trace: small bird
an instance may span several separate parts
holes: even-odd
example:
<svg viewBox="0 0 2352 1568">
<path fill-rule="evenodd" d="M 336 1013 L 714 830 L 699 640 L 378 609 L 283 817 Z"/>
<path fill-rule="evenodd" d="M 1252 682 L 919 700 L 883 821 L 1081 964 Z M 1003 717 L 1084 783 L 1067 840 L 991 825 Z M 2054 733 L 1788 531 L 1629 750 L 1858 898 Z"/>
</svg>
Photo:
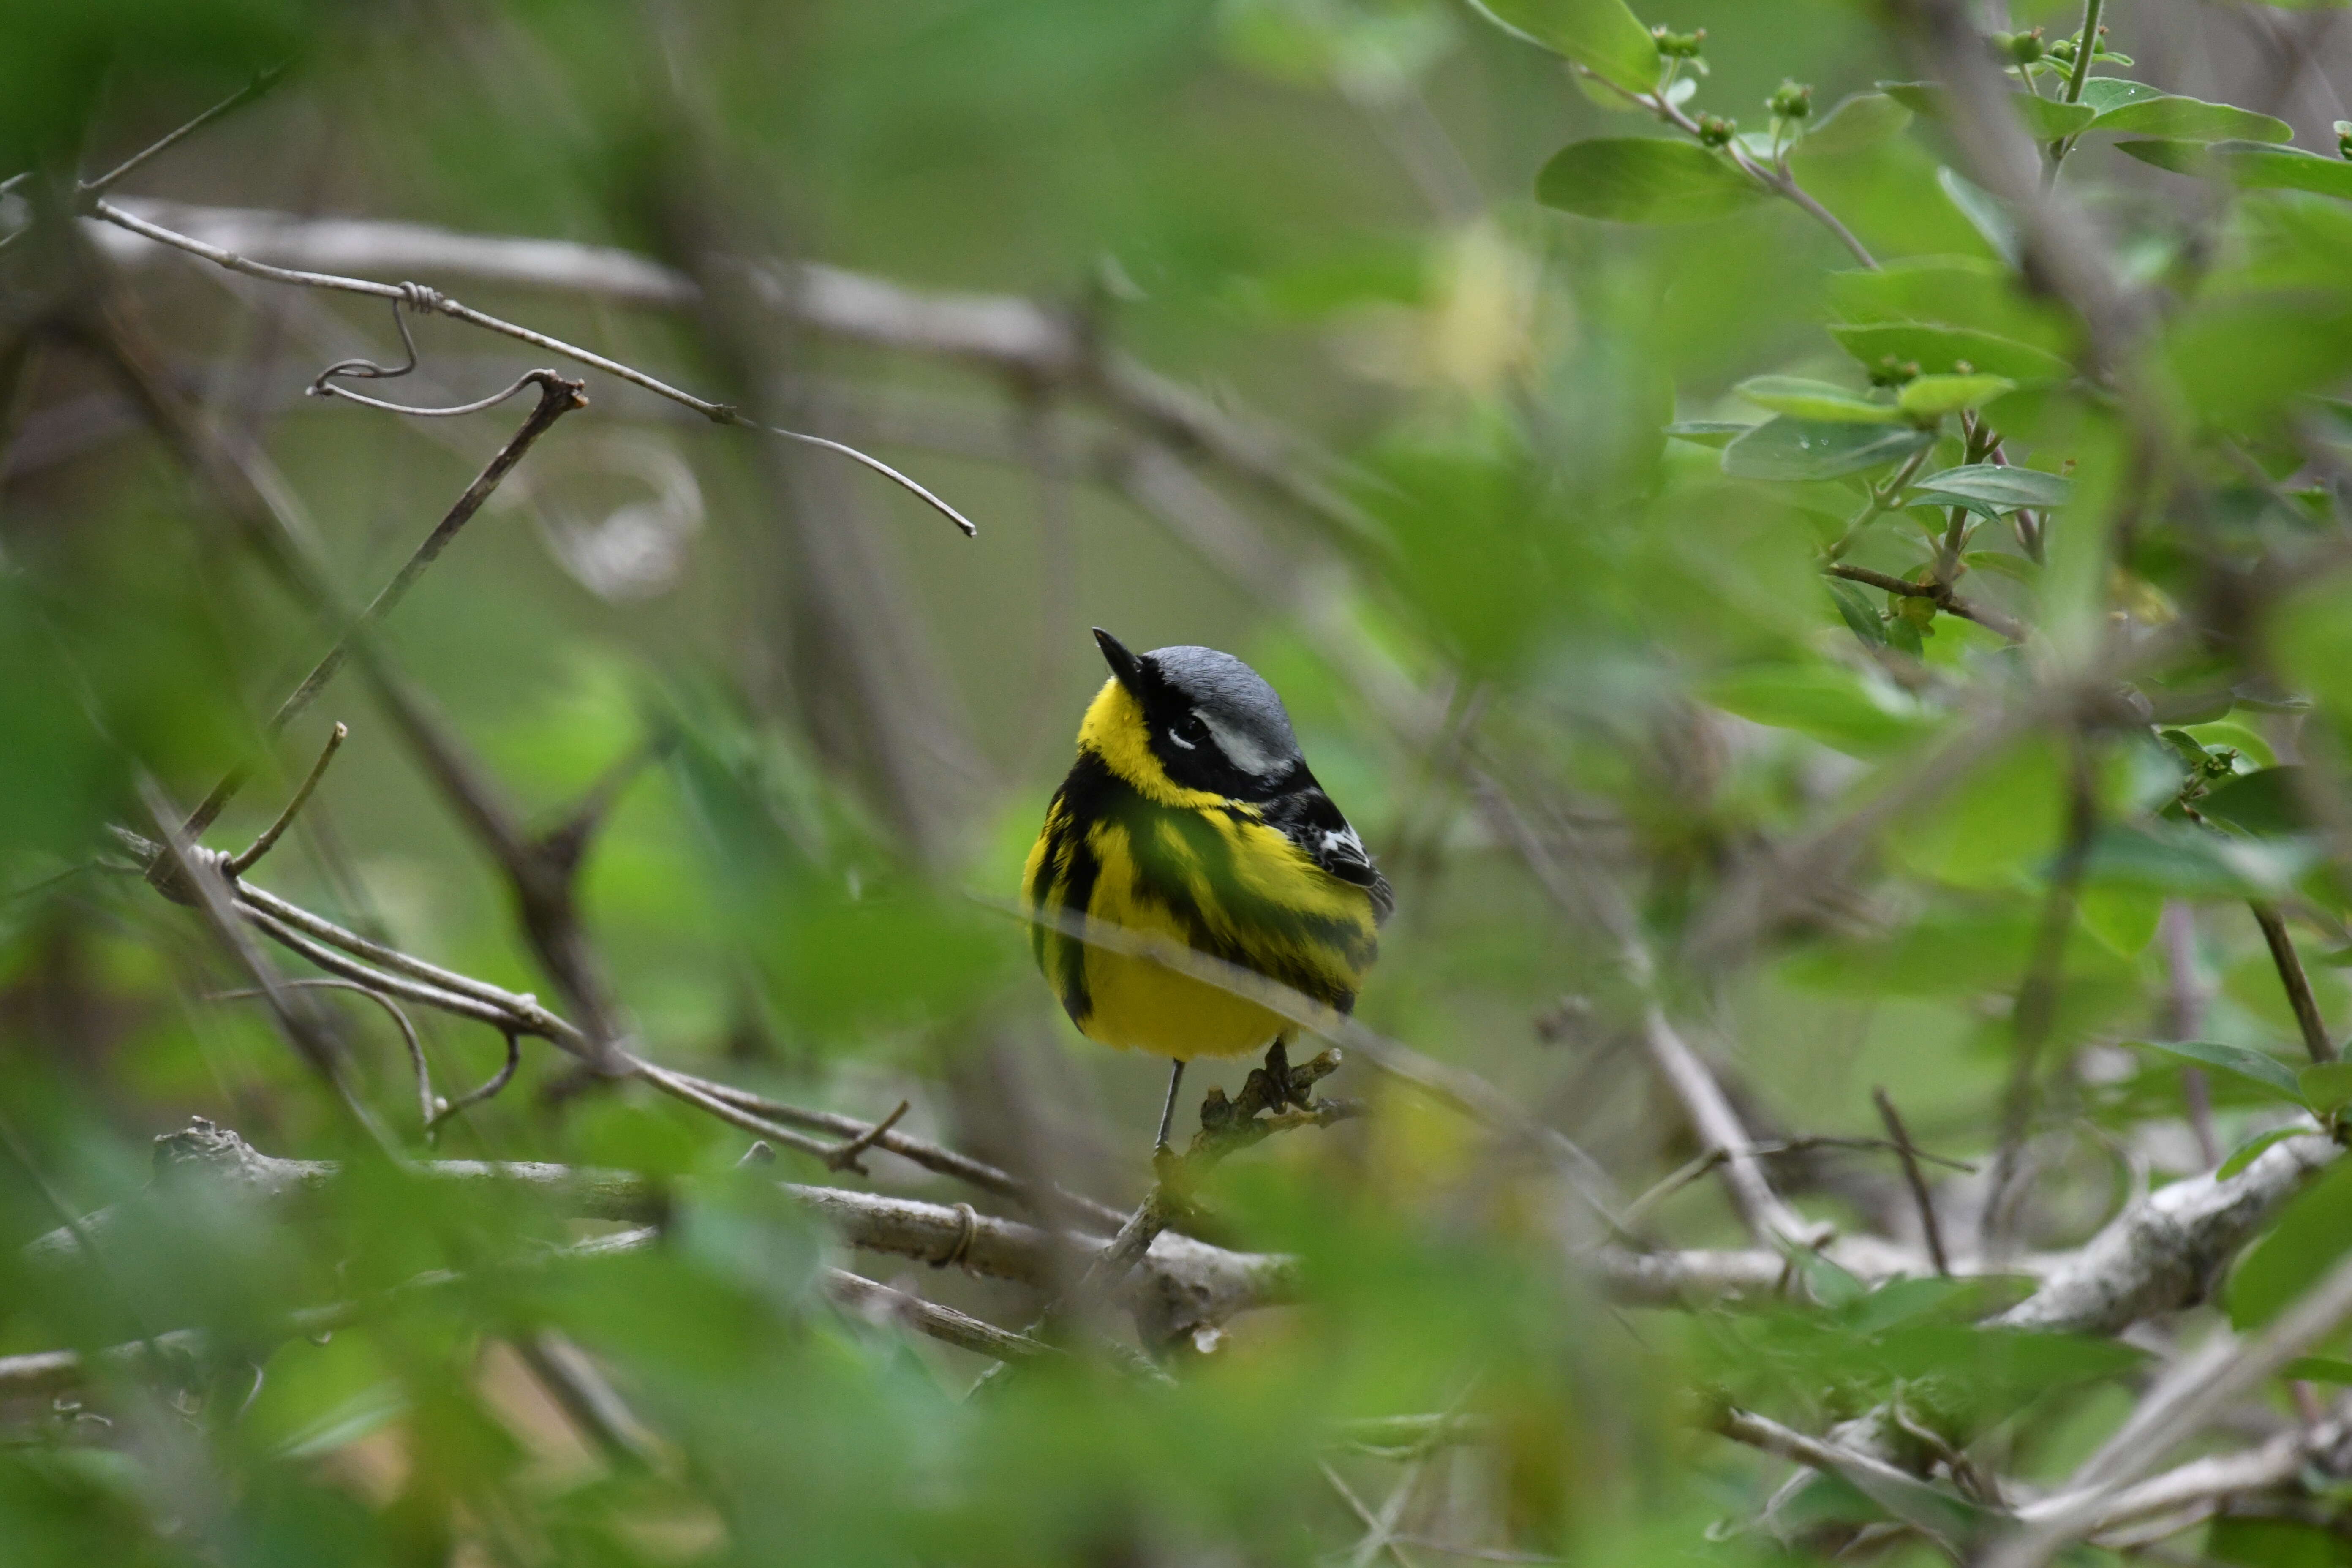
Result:
<svg viewBox="0 0 2352 1568">
<path fill-rule="evenodd" d="M 1348 1012 L 1377 953 L 1377 928 L 1394 910 L 1393 893 L 1356 833 L 1308 770 L 1279 695 L 1243 660 L 1206 647 L 1173 646 L 1137 656 L 1099 627 L 1093 634 L 1113 675 L 1087 708 L 1077 738 L 1077 758 L 1054 798 L 1024 872 L 1024 905 L 1033 916 L 1068 913 L 1177 941 Z M 1098 1043 L 1169 1057 L 1173 1064 L 1156 1146 L 1165 1150 L 1185 1063 L 1197 1057 L 1234 1057 L 1264 1047 L 1274 1084 L 1288 1092 L 1287 1046 L 1296 1026 L 1264 1006 L 1149 960 L 1090 943 L 1047 922 L 1031 925 L 1034 959 L 1078 1029 Z"/>
</svg>

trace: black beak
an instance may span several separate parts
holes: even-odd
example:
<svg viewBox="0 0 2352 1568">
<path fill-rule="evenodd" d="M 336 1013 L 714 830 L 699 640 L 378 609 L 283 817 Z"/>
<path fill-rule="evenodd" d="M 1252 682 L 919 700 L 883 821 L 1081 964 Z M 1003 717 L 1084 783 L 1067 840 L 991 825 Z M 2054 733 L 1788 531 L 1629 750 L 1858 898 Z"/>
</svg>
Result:
<svg viewBox="0 0 2352 1568">
<path fill-rule="evenodd" d="M 1113 636 L 1098 627 L 1093 629 L 1093 635 L 1113 675 L 1129 692 L 1140 699 L 1139 681 L 1140 674 L 1139 660 Z"/>
</svg>

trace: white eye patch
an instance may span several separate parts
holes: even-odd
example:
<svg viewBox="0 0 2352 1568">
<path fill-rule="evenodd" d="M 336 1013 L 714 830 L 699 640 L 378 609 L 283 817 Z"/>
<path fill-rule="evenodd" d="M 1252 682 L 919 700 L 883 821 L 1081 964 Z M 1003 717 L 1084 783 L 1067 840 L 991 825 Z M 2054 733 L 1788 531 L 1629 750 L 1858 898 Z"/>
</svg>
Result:
<svg viewBox="0 0 2352 1568">
<path fill-rule="evenodd" d="M 1196 749 L 1194 743 L 1185 740 L 1174 730 L 1171 729 L 1167 732 L 1168 739 L 1175 745 L 1189 752 Z"/>
<path fill-rule="evenodd" d="M 1226 759 L 1240 772 L 1261 777 L 1271 777 L 1283 770 L 1285 760 L 1269 754 L 1253 738 L 1196 710 L 1195 716 L 1201 720 Z"/>
</svg>

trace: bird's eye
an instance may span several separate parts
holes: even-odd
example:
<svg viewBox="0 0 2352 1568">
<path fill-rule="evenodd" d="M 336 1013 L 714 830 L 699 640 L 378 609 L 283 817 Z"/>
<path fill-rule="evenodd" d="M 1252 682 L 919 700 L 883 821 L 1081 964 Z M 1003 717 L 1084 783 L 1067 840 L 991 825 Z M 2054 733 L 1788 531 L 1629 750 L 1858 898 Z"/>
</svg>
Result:
<svg viewBox="0 0 2352 1568">
<path fill-rule="evenodd" d="M 1196 714 L 1188 712 L 1180 717 L 1170 729 L 1169 735 L 1173 743 L 1186 750 L 1194 750 L 1210 737 L 1207 726 Z"/>
</svg>

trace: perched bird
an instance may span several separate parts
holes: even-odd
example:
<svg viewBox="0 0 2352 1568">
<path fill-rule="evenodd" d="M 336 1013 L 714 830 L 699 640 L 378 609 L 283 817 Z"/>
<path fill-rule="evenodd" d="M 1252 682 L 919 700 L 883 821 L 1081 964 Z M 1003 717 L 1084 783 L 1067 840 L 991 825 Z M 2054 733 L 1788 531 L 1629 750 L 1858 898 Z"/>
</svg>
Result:
<svg viewBox="0 0 2352 1568">
<path fill-rule="evenodd" d="M 1207 647 L 1181 645 L 1137 656 L 1099 628 L 1093 634 L 1113 674 L 1088 708 L 1078 733 L 1076 760 L 1054 798 L 1024 873 L 1024 903 L 1033 916 L 1076 913 L 1139 932 L 1167 936 L 1346 1012 L 1377 953 L 1377 928 L 1393 910 L 1393 893 L 1358 836 L 1310 773 L 1278 694 L 1243 660 Z M 1197 1057 L 1237 1057 L 1264 1047 L 1274 1083 L 1287 1091 L 1291 1023 L 1260 1005 L 1142 957 L 1091 943 L 1045 919 L 1031 924 L 1034 956 L 1076 1026 L 1092 1040 L 1173 1059 L 1157 1143 L 1165 1148 L 1185 1062 Z"/>
</svg>

